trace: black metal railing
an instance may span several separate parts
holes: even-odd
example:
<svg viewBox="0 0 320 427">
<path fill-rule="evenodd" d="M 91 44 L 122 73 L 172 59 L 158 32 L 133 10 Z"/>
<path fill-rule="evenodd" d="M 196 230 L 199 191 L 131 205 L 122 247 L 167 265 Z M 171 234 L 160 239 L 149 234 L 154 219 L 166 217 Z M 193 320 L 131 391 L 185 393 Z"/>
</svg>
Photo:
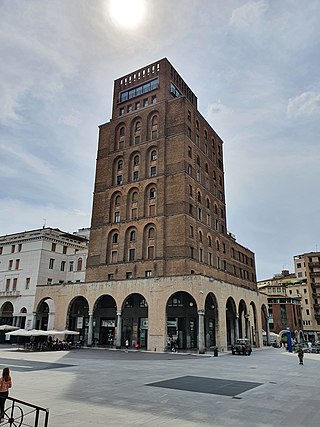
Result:
<svg viewBox="0 0 320 427">
<path fill-rule="evenodd" d="M 1 426 L 23 427 L 49 427 L 49 410 L 38 406 L 33 404 L 28 403 L 24 401 L 10 397 L 8 397 L 6 401 L 6 408 L 1 421 Z"/>
</svg>

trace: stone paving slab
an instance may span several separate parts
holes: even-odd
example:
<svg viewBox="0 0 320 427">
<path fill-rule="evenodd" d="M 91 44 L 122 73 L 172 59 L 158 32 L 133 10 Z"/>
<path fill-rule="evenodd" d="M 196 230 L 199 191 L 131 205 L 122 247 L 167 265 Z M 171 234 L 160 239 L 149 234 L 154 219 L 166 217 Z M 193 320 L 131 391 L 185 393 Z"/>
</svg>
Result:
<svg viewBox="0 0 320 427">
<path fill-rule="evenodd" d="M 280 349 L 273 349 L 254 351 L 250 357 L 226 354 L 222 357 L 209 357 L 161 353 L 130 352 L 87 349 L 65 352 L 26 353 L 0 349 L 1 368 L 5 363 L 12 367 L 13 385 L 10 395 L 50 409 L 50 427 L 58 427 L 141 426 L 150 427 L 174 425 L 180 427 L 203 426 L 226 427 L 256 427 L 265 426 L 298 427 L 316 427 L 320 426 L 318 414 L 320 389 L 319 373 L 320 367 L 320 355 L 312 354 L 305 354 L 305 365 L 299 366 L 297 355 L 284 352 Z M 259 387 L 252 388 L 238 395 L 242 399 L 214 394 L 146 386 L 150 384 L 187 376 L 225 381 L 262 383 Z M 35 370 L 15 370 L 14 365 L 22 366 L 27 362 L 36 367 L 41 362 L 45 364 L 61 364 L 63 368 L 58 368 Z"/>
</svg>

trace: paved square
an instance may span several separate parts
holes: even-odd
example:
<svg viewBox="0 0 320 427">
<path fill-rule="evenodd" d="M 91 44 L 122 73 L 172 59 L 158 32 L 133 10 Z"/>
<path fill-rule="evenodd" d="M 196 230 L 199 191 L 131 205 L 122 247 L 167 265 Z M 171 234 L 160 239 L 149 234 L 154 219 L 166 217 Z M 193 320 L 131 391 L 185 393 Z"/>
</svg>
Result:
<svg viewBox="0 0 320 427">
<path fill-rule="evenodd" d="M 235 396 L 249 390 L 262 385 L 262 383 L 251 382 L 219 379 L 217 378 L 209 378 L 193 376 L 183 376 L 185 377 L 176 378 L 151 384 L 147 384 L 147 386 L 161 387 L 165 388 L 201 393 L 206 393 L 227 396 Z"/>
</svg>

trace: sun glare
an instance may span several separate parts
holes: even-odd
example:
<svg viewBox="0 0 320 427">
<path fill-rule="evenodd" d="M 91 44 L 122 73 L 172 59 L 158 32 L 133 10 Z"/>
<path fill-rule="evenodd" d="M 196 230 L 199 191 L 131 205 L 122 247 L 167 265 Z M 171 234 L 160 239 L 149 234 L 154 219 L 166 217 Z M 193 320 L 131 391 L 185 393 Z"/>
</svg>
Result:
<svg viewBox="0 0 320 427">
<path fill-rule="evenodd" d="M 146 0 L 109 0 L 109 12 L 112 20 L 115 25 L 121 27 L 128 29 L 133 29 L 139 26 L 143 20 L 145 16 L 146 10 Z"/>
</svg>

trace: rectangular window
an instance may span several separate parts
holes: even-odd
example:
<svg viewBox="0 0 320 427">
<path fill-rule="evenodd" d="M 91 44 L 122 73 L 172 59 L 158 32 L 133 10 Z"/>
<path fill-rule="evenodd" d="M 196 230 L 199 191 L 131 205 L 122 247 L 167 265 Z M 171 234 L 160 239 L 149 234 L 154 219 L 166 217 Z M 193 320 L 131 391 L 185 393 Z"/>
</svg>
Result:
<svg viewBox="0 0 320 427">
<path fill-rule="evenodd" d="M 63 254 L 67 254 L 67 246 L 63 246 Z"/>
<path fill-rule="evenodd" d="M 189 233 L 189 237 L 192 238 L 194 237 L 194 231 L 193 226 L 190 226 Z"/>
<path fill-rule="evenodd" d="M 199 147 L 200 145 L 200 138 L 198 134 L 196 136 L 196 143 Z"/>
<path fill-rule="evenodd" d="M 61 261 L 60 270 L 61 271 L 65 271 L 65 269 L 66 261 Z"/>
<path fill-rule="evenodd" d="M 130 248 L 129 251 L 129 261 L 134 261 L 135 259 L 135 248 Z"/>
<path fill-rule="evenodd" d="M 208 255 L 208 263 L 211 267 L 212 265 L 212 253 L 209 252 Z"/>
<path fill-rule="evenodd" d="M 72 261 L 70 261 L 69 266 L 69 271 L 72 272 L 74 268 L 74 262 Z"/>
<path fill-rule="evenodd" d="M 14 278 L 13 281 L 13 286 L 12 290 L 15 291 L 16 291 L 17 287 L 17 278 Z"/>
<path fill-rule="evenodd" d="M 122 185 L 123 181 L 123 179 L 122 175 L 118 175 L 117 178 L 117 185 Z"/>
<path fill-rule="evenodd" d="M 189 196 L 191 196 L 192 198 L 193 194 L 193 189 L 192 185 L 189 185 Z"/>
<path fill-rule="evenodd" d="M 138 110 L 140 109 L 140 101 L 139 101 L 135 103 L 135 109 Z"/>
<path fill-rule="evenodd" d="M 198 220 L 201 221 L 202 219 L 202 209 L 200 208 L 198 208 Z"/>
<path fill-rule="evenodd" d="M 115 212 L 114 217 L 114 222 L 116 223 L 120 223 L 120 212 Z"/>
<path fill-rule="evenodd" d="M 117 257 L 118 251 L 112 251 L 111 254 L 111 263 L 117 263 Z"/>
<path fill-rule="evenodd" d="M 15 251 L 15 245 L 12 245 L 11 248 L 11 253 L 14 253 Z"/>
<path fill-rule="evenodd" d="M 190 247 L 190 256 L 193 260 L 194 256 L 194 248 L 192 247 Z"/>
<path fill-rule="evenodd" d="M 132 279 L 133 277 L 133 273 L 131 272 L 126 272 L 126 279 Z"/>
<path fill-rule="evenodd" d="M 22 244 L 19 244 L 18 247 L 18 252 L 21 252 L 22 250 Z"/>
<path fill-rule="evenodd" d="M 3 247 L 1 245 L 0 250 L 0 256 L 3 252 Z"/>
<path fill-rule="evenodd" d="M 152 166 L 150 172 L 150 176 L 152 177 L 156 176 L 157 172 L 156 170 L 156 166 Z"/>
<path fill-rule="evenodd" d="M 310 315 L 310 313 L 309 309 L 306 309 L 306 315 Z"/>
<path fill-rule="evenodd" d="M 138 181 L 139 177 L 139 171 L 134 171 L 133 174 L 133 181 Z"/>
<path fill-rule="evenodd" d="M 192 157 L 192 149 L 189 145 L 188 150 L 188 155 L 191 159 Z"/>
<path fill-rule="evenodd" d="M 30 285 L 30 279 L 31 278 L 27 277 L 25 283 L 25 288 L 26 290 L 29 289 Z"/>
<path fill-rule="evenodd" d="M 127 110 L 128 113 L 131 113 L 132 111 L 132 105 L 130 105 L 132 104 L 128 105 Z"/>
<path fill-rule="evenodd" d="M 191 129 L 189 126 L 187 129 L 187 135 L 190 139 L 191 137 Z"/>
<path fill-rule="evenodd" d="M 151 98 L 151 103 L 154 104 L 157 102 L 157 98 L 156 95 L 153 95 Z"/>
<path fill-rule="evenodd" d="M 156 213 L 155 205 L 149 205 L 149 216 L 154 216 Z"/>
<path fill-rule="evenodd" d="M 20 266 L 20 259 L 16 259 L 15 265 L 15 269 L 18 270 Z"/>
<path fill-rule="evenodd" d="M 13 260 L 9 260 L 9 262 L 8 269 L 11 270 L 13 265 Z"/>
<path fill-rule="evenodd" d="M 187 117 L 190 122 L 191 120 L 191 112 L 192 111 L 188 110 Z"/>
<path fill-rule="evenodd" d="M 154 253 L 154 248 L 155 250 L 154 246 L 148 246 L 147 254 L 147 258 L 150 259 L 154 259 L 155 254 Z"/>
<path fill-rule="evenodd" d="M 193 213 L 193 205 L 191 204 L 189 204 L 189 214 L 192 215 Z"/>
<path fill-rule="evenodd" d="M 132 208 L 131 211 L 131 219 L 137 219 L 137 208 Z"/>
<path fill-rule="evenodd" d="M 9 291 L 10 287 L 10 283 L 11 279 L 9 278 L 10 279 L 6 279 L 6 289 L 4 290 Z"/>
<path fill-rule="evenodd" d="M 308 299 L 305 299 L 305 304 L 308 305 Z"/>
<path fill-rule="evenodd" d="M 120 117 L 121 116 L 125 114 L 125 110 L 122 106 L 122 108 L 120 108 L 119 113 Z"/>
<path fill-rule="evenodd" d="M 55 252 L 56 250 L 56 243 L 52 243 L 51 247 L 51 251 Z"/>
<path fill-rule="evenodd" d="M 202 262 L 203 262 L 203 250 L 204 249 L 200 248 L 199 253 L 199 261 Z"/>
<path fill-rule="evenodd" d="M 108 280 L 110 280 L 110 281 L 114 279 L 114 274 L 110 273 L 112 274 L 108 274 Z"/>
<path fill-rule="evenodd" d="M 144 98 L 146 99 L 143 99 L 143 107 L 147 107 L 148 105 L 148 98 Z"/>
<path fill-rule="evenodd" d="M 152 277 L 152 271 L 151 270 L 147 270 L 146 272 L 145 270 L 145 277 Z"/>
<path fill-rule="evenodd" d="M 50 258 L 49 263 L 49 269 L 53 269 L 54 265 L 54 261 L 56 261 L 52 258 Z"/>
<path fill-rule="evenodd" d="M 47 285 L 51 285 L 53 281 L 53 279 L 52 278 L 48 278 L 47 281 Z"/>
</svg>

